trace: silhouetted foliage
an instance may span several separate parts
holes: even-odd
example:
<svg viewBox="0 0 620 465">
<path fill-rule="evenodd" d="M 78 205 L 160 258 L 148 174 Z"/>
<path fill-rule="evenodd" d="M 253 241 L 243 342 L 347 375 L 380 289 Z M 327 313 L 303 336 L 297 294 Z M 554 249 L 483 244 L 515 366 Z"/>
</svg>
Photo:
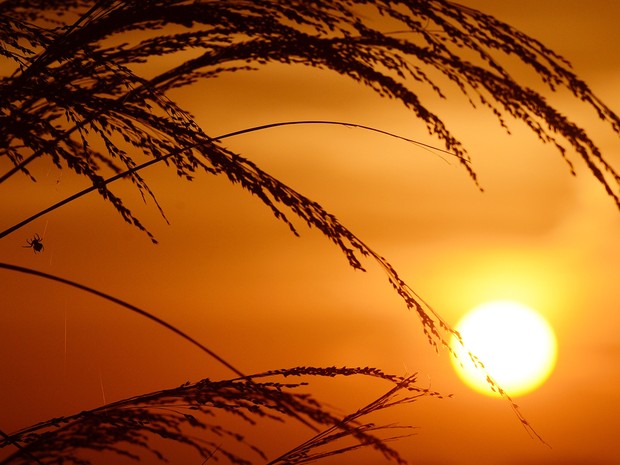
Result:
<svg viewBox="0 0 620 465">
<path fill-rule="evenodd" d="M 182 177 L 191 180 L 196 170 L 225 175 L 259 198 L 296 233 L 286 210 L 319 230 L 343 251 L 352 267 L 362 270 L 361 256 L 370 256 L 378 261 L 409 308 L 416 309 L 432 344 L 441 339 L 436 324 L 444 325 L 402 281 L 391 266 L 321 206 L 269 175 L 249 160 L 230 151 L 200 128 L 190 115 L 167 97 L 166 91 L 225 73 L 259 67 L 270 62 L 300 64 L 334 71 L 362 83 L 384 96 L 399 100 L 425 122 L 429 132 L 442 140 L 447 150 L 455 154 L 474 178 L 465 149 L 434 113 L 423 105 L 415 91 L 418 85 L 429 85 L 438 95 L 443 95 L 426 70 L 439 71 L 471 98 L 492 109 L 503 126 L 505 113 L 526 123 L 542 141 L 554 143 L 567 161 L 572 157 L 561 141 L 580 156 L 620 207 L 617 189 L 620 178 L 585 132 L 549 105 L 541 95 L 519 84 L 491 53 L 515 56 L 534 70 L 552 90 L 562 86 L 595 109 L 615 132 L 620 132 L 620 119 L 573 74 L 565 60 L 535 40 L 488 15 L 448 1 L 373 1 L 351 0 L 307 2 L 167 1 L 60 1 L 36 2 L 11 0 L 0 3 L 3 54 L 14 64 L 14 71 L 0 80 L 0 118 L 5 136 L 0 151 L 16 166 L 2 180 L 18 172 L 29 174 L 28 164 L 39 157 L 50 157 L 54 163 L 88 177 L 99 194 L 112 203 L 124 219 L 144 231 L 148 231 L 106 184 L 105 175 L 125 173 L 145 195 L 155 198 L 136 168 L 140 153 L 150 159 L 162 159 Z M 140 65 L 152 58 L 190 50 L 200 50 L 200 56 L 173 63 L 167 70 L 153 77 L 141 77 Z M 105 152 L 94 149 L 95 141 L 104 144 Z M 466 58 L 473 53 L 476 62 Z"/>
<path fill-rule="evenodd" d="M 13 443 L 20 443 L 23 447 L 0 462 L 2 465 L 31 463 L 35 458 L 38 463 L 47 465 L 69 463 L 84 465 L 92 463 L 84 451 L 111 452 L 136 460 L 149 456 L 139 453 L 146 452 L 160 460 L 166 460 L 153 436 L 194 448 L 202 457 L 226 460 L 233 464 L 246 465 L 259 458 L 270 464 L 300 464 L 365 447 L 375 450 L 387 458 L 402 464 L 407 463 L 397 452 L 385 443 L 391 438 L 382 433 L 400 429 L 394 425 L 376 425 L 366 419 L 374 412 L 415 401 L 422 396 L 442 397 L 436 392 L 414 386 L 416 376 L 402 377 L 387 374 L 372 368 L 325 368 L 299 367 L 294 369 L 279 370 L 228 380 L 214 381 L 207 379 L 194 383 L 186 383 L 178 387 L 140 395 L 69 416 L 56 418 L 25 428 L 0 441 L 0 448 Z M 277 380 L 283 378 L 336 377 L 360 376 L 371 377 L 389 382 L 392 386 L 385 394 L 351 414 L 344 417 L 330 413 L 323 404 L 307 393 L 298 391 L 309 383 L 302 381 L 287 383 Z M 287 417 L 295 419 L 299 416 L 316 429 L 317 434 L 301 444 L 270 460 L 259 447 L 237 432 L 221 425 L 224 416 L 231 416 L 256 427 L 265 426 L 262 420 L 283 422 Z"/>
<path fill-rule="evenodd" d="M 270 63 L 312 66 L 347 76 L 383 96 L 397 100 L 413 112 L 452 155 L 456 155 L 475 182 L 476 177 L 465 148 L 436 114 L 419 100 L 419 88 L 430 87 L 438 96 L 445 96 L 435 76 L 446 78 L 470 100 L 491 110 L 506 129 L 509 116 L 526 124 L 543 142 L 554 144 L 573 172 L 573 161 L 580 158 L 620 208 L 619 177 L 584 130 L 547 103 L 542 95 L 514 80 L 497 57 L 516 58 L 536 73 L 550 90 L 564 88 L 589 106 L 616 133 L 620 133 L 620 120 L 571 70 L 566 61 L 534 39 L 481 12 L 444 0 L 332 0 L 328 1 L 130 0 L 5 0 L 0 2 L 0 53 L 2 61 L 0 84 L 0 155 L 13 166 L 0 176 L 0 183 L 17 174 L 33 177 L 28 166 L 35 160 L 48 157 L 58 167 L 88 178 L 93 186 L 1 232 L 2 238 L 32 219 L 95 189 L 126 221 L 155 238 L 109 186 L 115 180 L 128 177 L 144 196 L 158 201 L 138 171 L 148 164 L 164 162 L 188 181 L 199 171 L 225 176 L 258 198 L 296 234 L 291 215 L 318 229 L 341 249 L 353 269 L 363 269 L 362 257 L 371 257 L 386 271 L 389 281 L 408 307 L 416 311 L 431 345 L 444 345 L 453 330 L 399 277 L 394 268 L 321 206 L 259 168 L 254 162 L 227 149 L 221 138 L 198 126 L 191 115 L 168 97 L 169 90 L 232 72 L 255 71 Z M 207 392 L 215 398 L 230 392 L 246 419 L 252 414 L 280 417 L 286 401 L 296 413 L 316 423 L 337 428 L 319 439 L 322 445 L 347 434 L 384 452 L 383 443 L 372 438 L 373 427 L 337 420 L 304 396 L 281 394 L 291 386 L 250 381 L 246 379 L 217 382 L 205 381 L 134 398 L 58 421 L 59 428 L 48 422 L 6 437 L 2 445 L 24 445 L 4 463 L 26 463 L 34 457 L 41 463 L 83 462 L 76 456 L 54 456 L 61 445 L 130 454 L 117 444 L 122 440 L 150 449 L 144 435 L 147 430 L 188 444 L 207 456 L 216 444 L 196 441 L 180 431 L 181 423 L 214 432 L 215 427 L 184 413 L 153 411 L 150 402 L 189 402 L 204 414 L 215 405 L 198 401 Z M 143 75 L 145 62 L 170 54 L 170 68 L 154 76 Z M 313 456 L 312 447 L 303 446 L 277 463 L 301 463 Z M 103 424 L 105 437 L 94 438 L 92 427 L 105 416 L 114 420 Z M 399 388 L 410 388 L 410 380 L 390 378 Z M 234 463 L 247 463 L 230 452 L 228 459 Z M 124 419 L 128 407 L 135 415 Z M 181 52 L 193 51 L 191 59 Z"/>
</svg>

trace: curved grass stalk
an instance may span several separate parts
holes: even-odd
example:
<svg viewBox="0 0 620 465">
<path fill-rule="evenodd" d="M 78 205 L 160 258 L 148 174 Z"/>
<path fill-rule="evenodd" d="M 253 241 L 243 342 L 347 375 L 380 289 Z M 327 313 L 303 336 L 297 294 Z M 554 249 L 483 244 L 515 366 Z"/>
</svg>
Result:
<svg viewBox="0 0 620 465">
<path fill-rule="evenodd" d="M 261 125 L 232 132 L 213 138 L 213 140 L 221 140 L 244 134 L 282 126 L 305 125 L 336 125 L 366 130 L 391 137 L 411 143 L 425 149 L 449 155 L 457 158 L 466 165 L 470 164 L 470 161 L 458 154 L 387 131 L 364 125 L 346 122 L 323 120 L 300 120 L 298 121 L 286 121 Z M 43 149 L 25 159 L 19 164 L 12 168 L 0 177 L 0 185 L 13 175 L 21 170 L 44 153 Z M 104 185 L 117 179 L 125 177 L 147 166 L 141 165 L 135 169 L 129 169 L 105 181 Z M 194 146 L 180 148 L 175 152 L 150 161 L 154 162 L 169 158 L 174 154 L 180 153 L 187 149 L 196 148 Z M 65 131 L 62 136 L 67 136 L 84 126 L 89 121 L 83 121 L 70 130 Z M 7 234 L 1 233 L 0 238 Z"/>
<path fill-rule="evenodd" d="M 91 186 L 64 199 L 45 209 L 40 211 L 20 222 L 0 232 L 0 239 L 19 229 L 38 218 L 67 204 L 89 193 L 102 188 L 115 181 L 128 176 L 152 165 L 166 160 L 187 150 L 197 148 L 200 144 L 195 145 L 178 149 L 158 158 L 153 159 L 131 168 Z M 361 129 L 381 134 L 414 144 L 425 149 L 447 154 L 459 158 L 464 164 L 469 162 L 457 154 L 396 134 L 375 128 L 359 124 L 336 121 L 318 120 L 301 120 L 299 121 L 289 121 L 266 124 L 240 130 L 218 136 L 212 139 L 217 141 L 249 133 L 277 127 L 299 125 L 335 125 Z M 5 174 L 1 181 L 12 173 Z M 33 157 L 29 157 L 26 161 L 32 161 Z M 21 169 L 17 167 L 10 171 Z"/>
<path fill-rule="evenodd" d="M 186 333 L 167 322 L 149 312 L 106 293 L 68 279 L 40 271 L 16 265 L 4 263 L 0 263 L 0 269 L 4 269 L 34 276 L 61 283 L 97 296 L 114 303 L 154 322 L 181 337 L 202 351 L 236 374 L 241 377 L 245 376 L 240 370 L 236 368 L 213 351 Z"/>
</svg>

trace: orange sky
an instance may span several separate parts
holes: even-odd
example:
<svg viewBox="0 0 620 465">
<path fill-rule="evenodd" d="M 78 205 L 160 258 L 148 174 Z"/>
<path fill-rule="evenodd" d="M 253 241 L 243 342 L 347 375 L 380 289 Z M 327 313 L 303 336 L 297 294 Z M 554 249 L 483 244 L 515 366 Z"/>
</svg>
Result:
<svg viewBox="0 0 620 465">
<path fill-rule="evenodd" d="M 392 291 L 381 271 L 368 261 L 368 273 L 353 272 L 335 247 L 299 222 L 300 238 L 295 237 L 257 200 L 222 178 L 199 176 L 194 183 L 183 183 L 161 166 L 143 172 L 171 221 L 170 226 L 128 189 L 126 199 L 161 242 L 154 247 L 145 236 L 129 227 L 97 197 L 84 198 L 35 222 L 0 241 L 2 260 L 77 280 L 145 308 L 192 334 L 245 372 L 300 365 L 372 365 L 397 374 L 420 372 L 420 383 L 456 397 L 448 400 L 423 400 L 400 411 L 396 421 L 421 427 L 398 447 L 412 463 L 430 465 L 610 465 L 619 463 L 617 418 L 620 404 L 619 282 L 620 274 L 620 212 L 581 164 L 575 179 L 557 153 L 515 122 L 508 137 L 485 110 L 472 110 L 462 98 L 439 103 L 439 112 L 470 152 L 485 193 L 480 193 L 457 163 L 381 135 L 336 127 L 297 127 L 274 129 L 229 140 L 229 146 L 324 207 L 394 265 L 405 280 L 449 322 L 454 324 L 472 306 L 492 298 L 514 298 L 537 308 L 554 326 L 559 342 L 558 368 L 538 391 L 517 399 L 526 418 L 552 447 L 545 447 L 527 435 L 505 402 L 469 391 L 454 374 L 446 352 L 437 356 L 426 343 L 417 320 Z M 140 393 L 206 377 L 230 375 L 175 336 L 101 301 L 55 284 L 4 272 L 0 284 L 3 308 L 0 314 L 0 427 L 7 432 L 30 423 Z M 175 94 L 211 136 L 278 120 L 331 119 L 376 127 L 432 144 L 422 124 L 402 108 L 345 79 L 310 69 L 273 66 L 259 73 L 229 75 Z M 620 33 L 617 26 L 620 7 L 613 1 L 462 1 L 490 13 L 537 38 L 572 61 L 576 71 L 611 108 L 620 111 Z M 36 167 L 39 183 L 13 178 L 1 187 L 0 217 L 6 227 L 76 191 L 81 184 L 46 161 Z M 598 125 L 587 108 L 559 96 L 560 105 L 587 126 L 616 168 L 620 167 L 620 140 Z M 353 409 L 371 400 L 369 388 L 359 389 L 359 398 L 344 393 L 344 384 L 333 392 L 334 399 Z M 35 232 L 45 237 L 45 252 L 37 255 L 21 247 Z M 375 454 L 361 457 L 359 463 L 374 463 Z"/>
</svg>

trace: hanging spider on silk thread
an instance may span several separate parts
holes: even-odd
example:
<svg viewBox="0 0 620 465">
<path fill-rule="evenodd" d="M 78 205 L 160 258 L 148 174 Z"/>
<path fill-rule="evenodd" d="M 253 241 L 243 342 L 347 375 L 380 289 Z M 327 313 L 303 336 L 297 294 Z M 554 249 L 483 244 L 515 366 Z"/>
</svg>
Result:
<svg viewBox="0 0 620 465">
<path fill-rule="evenodd" d="M 35 254 L 43 251 L 44 247 L 42 242 L 42 238 L 37 234 L 35 234 L 33 238 L 30 240 L 26 241 L 28 245 L 21 247 L 28 248 L 32 248 Z"/>
</svg>

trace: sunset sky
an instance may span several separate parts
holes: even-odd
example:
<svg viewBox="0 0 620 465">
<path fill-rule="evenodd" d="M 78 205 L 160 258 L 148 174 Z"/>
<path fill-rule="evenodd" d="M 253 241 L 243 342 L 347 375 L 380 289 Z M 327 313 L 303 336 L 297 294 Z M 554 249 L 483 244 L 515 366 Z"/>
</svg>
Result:
<svg viewBox="0 0 620 465">
<path fill-rule="evenodd" d="M 471 391 L 455 374 L 446 351 L 437 354 L 427 342 L 418 320 L 393 291 L 381 269 L 369 260 L 364 273 L 351 269 L 338 248 L 297 220 L 298 238 L 258 200 L 220 176 L 199 175 L 192 183 L 179 180 L 172 169 L 156 165 L 143 173 L 171 222 L 168 226 L 152 203 L 144 204 L 137 192 L 120 184 L 115 188 L 160 241 L 154 246 L 145 235 L 124 223 L 111 207 L 92 194 L 39 219 L 0 241 L 1 261 L 30 267 L 89 285 L 148 310 L 185 331 L 247 373 L 301 365 L 374 366 L 399 375 L 418 373 L 420 385 L 454 396 L 450 399 L 425 399 L 398 410 L 388 420 L 416 426 L 415 435 L 394 446 L 414 465 L 615 465 L 620 462 L 618 417 L 620 413 L 620 210 L 575 156 L 576 178 L 554 148 L 543 144 L 522 124 L 508 121 L 512 134 L 507 136 L 490 112 L 473 108 L 456 92 L 433 107 L 468 150 L 484 192 L 480 192 L 458 161 L 386 136 L 345 127 L 312 125 L 270 129 L 225 140 L 225 144 L 327 209 L 396 268 L 403 279 L 451 325 L 473 307 L 491 299 L 513 299 L 537 309 L 554 328 L 558 341 L 558 364 L 546 383 L 534 392 L 515 399 L 526 419 L 549 446 L 529 436 L 505 401 Z M 1 270 L 0 285 L 0 429 L 7 432 L 49 418 L 141 393 L 204 378 L 228 377 L 232 374 L 182 340 L 147 321 L 96 298 L 57 284 Z M 231 74 L 175 92 L 172 97 L 189 110 L 211 137 L 266 123 L 300 120 L 336 120 L 374 127 L 439 146 L 410 111 L 353 82 L 326 71 L 272 64 L 259 72 Z M 576 72 L 611 109 L 620 112 L 620 4 L 614 1 L 540 0 L 462 0 L 464 4 L 493 15 L 522 30 L 570 60 Z M 87 185 L 43 159 L 33 168 L 38 183 L 17 176 L 0 186 L 2 230 Z M 616 169 L 620 169 L 620 137 L 597 122 L 594 112 L 563 92 L 549 99 L 587 128 Z M 337 381 L 320 384 L 319 393 L 344 412 L 354 410 L 389 388 L 386 384 Z M 23 246 L 35 233 L 44 238 L 45 250 L 38 255 Z M 374 452 L 359 455 L 359 464 L 382 463 Z M 273 442 L 265 448 L 275 453 L 286 447 Z M 0 172 L 8 170 L 8 161 L 0 161 Z"/>
</svg>

